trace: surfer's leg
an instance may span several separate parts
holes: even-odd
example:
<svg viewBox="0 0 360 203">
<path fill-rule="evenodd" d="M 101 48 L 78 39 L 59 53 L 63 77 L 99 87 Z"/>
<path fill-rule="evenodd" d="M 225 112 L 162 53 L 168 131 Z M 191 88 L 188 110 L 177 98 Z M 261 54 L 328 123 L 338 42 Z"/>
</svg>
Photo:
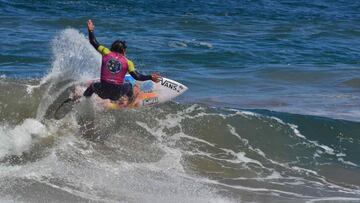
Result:
<svg viewBox="0 0 360 203">
<path fill-rule="evenodd" d="M 127 96 L 129 101 L 127 102 L 132 103 L 134 100 L 135 99 L 132 85 L 129 83 L 125 83 L 124 86 L 124 91 L 126 95 Z"/>
<path fill-rule="evenodd" d="M 127 83 L 125 83 L 121 85 L 112 85 L 112 87 L 108 89 L 109 93 L 109 97 L 108 98 L 114 102 L 119 103 L 123 103 L 127 105 L 127 104 L 131 102 L 128 101 L 132 101 L 132 94 L 133 96 L 132 88 L 131 84 Z"/>
<path fill-rule="evenodd" d="M 110 84 L 99 82 L 97 82 L 92 85 L 93 87 L 94 94 L 95 92 L 100 98 L 105 99 L 111 99 L 111 92 L 113 91 L 112 89 L 112 85 Z"/>
<path fill-rule="evenodd" d="M 129 83 L 124 83 L 123 85 L 119 86 L 119 87 L 113 97 L 113 98 L 117 100 L 125 105 L 127 105 L 133 102 L 134 99 L 132 85 Z"/>
<path fill-rule="evenodd" d="M 92 83 L 92 85 L 91 83 L 85 91 L 84 90 L 83 96 L 87 97 L 91 97 L 94 92 L 95 92 L 94 89 L 94 83 Z"/>
<path fill-rule="evenodd" d="M 87 97 L 91 97 L 93 93 L 97 94 L 100 98 L 105 99 L 109 98 L 108 97 L 108 89 L 109 89 L 106 85 L 101 83 L 102 82 L 94 82 L 84 91 L 83 96 Z"/>
<path fill-rule="evenodd" d="M 122 96 L 123 94 L 121 92 L 122 87 L 120 86 L 115 86 L 110 89 L 109 90 L 109 99 L 113 101 L 115 101 L 119 100 Z"/>
</svg>

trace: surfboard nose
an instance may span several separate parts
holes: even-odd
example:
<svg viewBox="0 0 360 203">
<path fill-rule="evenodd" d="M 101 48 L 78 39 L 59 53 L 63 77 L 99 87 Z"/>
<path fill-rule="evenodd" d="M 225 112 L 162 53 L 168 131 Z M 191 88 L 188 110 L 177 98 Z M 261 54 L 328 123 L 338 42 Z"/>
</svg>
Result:
<svg viewBox="0 0 360 203">
<path fill-rule="evenodd" d="M 180 83 L 178 90 L 178 94 L 180 95 L 187 91 L 188 89 L 188 87 Z"/>
</svg>

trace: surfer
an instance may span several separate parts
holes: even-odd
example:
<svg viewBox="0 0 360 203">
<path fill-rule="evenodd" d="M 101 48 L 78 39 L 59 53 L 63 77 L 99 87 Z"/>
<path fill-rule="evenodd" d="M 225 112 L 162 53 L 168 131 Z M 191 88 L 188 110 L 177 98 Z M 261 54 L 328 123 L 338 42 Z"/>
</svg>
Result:
<svg viewBox="0 0 360 203">
<path fill-rule="evenodd" d="M 161 79 L 161 75 L 157 73 L 153 73 L 149 75 L 144 75 L 138 72 L 135 68 L 134 63 L 130 60 L 126 58 L 126 42 L 121 40 L 117 40 L 112 43 L 110 50 L 104 46 L 98 43 L 95 37 L 94 32 L 94 25 L 92 21 L 88 19 L 87 26 L 88 30 L 89 40 L 92 46 L 102 55 L 102 59 L 101 72 L 100 82 L 92 82 L 84 92 L 83 96 L 87 97 L 91 97 L 94 92 L 103 99 L 109 99 L 113 101 L 119 100 L 122 96 L 126 95 L 131 102 L 134 98 L 132 87 L 130 83 L 124 83 L 124 77 L 127 72 L 136 80 L 143 81 L 147 80 L 151 80 L 158 83 Z"/>
</svg>

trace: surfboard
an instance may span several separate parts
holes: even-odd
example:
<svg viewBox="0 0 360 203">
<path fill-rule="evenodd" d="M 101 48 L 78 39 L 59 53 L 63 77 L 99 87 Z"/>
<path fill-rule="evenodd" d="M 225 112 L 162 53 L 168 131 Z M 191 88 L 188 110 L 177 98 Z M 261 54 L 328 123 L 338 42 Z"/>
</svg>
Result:
<svg viewBox="0 0 360 203">
<path fill-rule="evenodd" d="M 127 74 L 124 79 L 124 81 L 131 84 L 134 97 L 130 100 L 125 96 L 121 97 L 118 101 L 112 101 L 108 99 L 103 99 L 95 94 L 92 95 L 91 99 L 96 106 L 105 108 L 106 109 L 111 109 L 118 110 L 130 108 L 137 108 L 148 107 L 167 102 L 179 96 L 188 90 L 186 86 L 176 81 L 163 77 L 160 82 L 156 83 L 150 80 L 146 81 L 136 81 L 131 75 Z M 67 115 L 73 108 L 76 103 L 81 102 L 81 96 L 87 87 L 93 82 L 99 80 L 95 79 L 87 82 L 77 82 L 64 90 L 47 109 L 45 117 L 48 118 L 54 118 L 58 120 Z M 80 99 L 73 99 L 78 98 Z"/>
<path fill-rule="evenodd" d="M 134 97 L 131 102 L 126 96 L 121 97 L 118 101 L 112 101 L 108 99 L 102 99 L 95 94 L 92 96 L 95 102 L 99 105 L 104 107 L 108 109 L 117 109 L 134 108 L 138 108 L 152 106 L 159 104 L 164 103 L 173 99 L 179 96 L 188 90 L 186 86 L 174 80 L 163 77 L 160 82 L 156 83 L 150 80 L 144 81 L 138 81 L 134 79 L 131 75 L 127 74 L 124 80 L 132 85 L 132 89 Z M 82 92 L 88 86 L 86 85 L 82 85 L 81 90 Z"/>
</svg>

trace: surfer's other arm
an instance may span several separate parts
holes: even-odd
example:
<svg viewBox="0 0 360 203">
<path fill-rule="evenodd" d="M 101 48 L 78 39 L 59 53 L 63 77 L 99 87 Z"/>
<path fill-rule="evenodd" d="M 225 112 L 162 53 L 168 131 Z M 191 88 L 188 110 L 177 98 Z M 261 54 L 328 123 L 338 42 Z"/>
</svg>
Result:
<svg viewBox="0 0 360 203">
<path fill-rule="evenodd" d="M 154 73 L 150 75 L 144 75 L 135 70 L 136 71 L 129 72 L 132 77 L 136 80 L 142 81 L 151 80 L 154 82 L 159 82 L 161 79 L 161 77 L 159 73 Z"/>
<path fill-rule="evenodd" d="M 131 76 L 136 80 L 142 81 L 151 80 L 154 82 L 159 82 L 161 79 L 161 77 L 159 73 L 154 73 L 150 75 L 144 75 L 138 72 L 135 68 L 134 64 L 131 60 L 127 59 L 128 63 L 128 71 Z"/>
</svg>

